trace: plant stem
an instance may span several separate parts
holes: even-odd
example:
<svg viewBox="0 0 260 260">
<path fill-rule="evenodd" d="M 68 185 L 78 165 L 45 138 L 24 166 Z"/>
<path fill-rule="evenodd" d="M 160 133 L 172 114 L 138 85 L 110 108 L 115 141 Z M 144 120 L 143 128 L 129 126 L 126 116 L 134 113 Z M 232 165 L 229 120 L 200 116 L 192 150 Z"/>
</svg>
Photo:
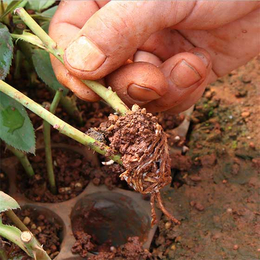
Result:
<svg viewBox="0 0 260 260">
<path fill-rule="evenodd" d="M 4 245 L 2 240 L 0 237 L 0 259 L 3 260 L 8 260 L 8 258 L 4 248 Z"/>
<path fill-rule="evenodd" d="M 30 162 L 29 162 L 28 158 L 25 153 L 22 152 L 9 145 L 5 146 L 16 156 L 22 165 L 25 171 L 29 177 L 35 176 L 34 175 L 34 171 Z"/>
<path fill-rule="evenodd" d="M 20 50 L 17 50 L 15 58 L 15 66 L 14 77 L 15 79 L 19 79 L 21 76 L 20 70 L 21 70 L 22 54 Z"/>
<path fill-rule="evenodd" d="M 48 255 L 40 245 L 36 238 L 33 235 L 30 231 L 25 231 L 21 233 L 21 240 L 25 245 L 28 251 L 33 253 L 34 259 L 39 260 L 51 260 L 51 259 Z"/>
<path fill-rule="evenodd" d="M 122 165 L 121 157 L 119 154 L 115 155 L 111 149 L 111 148 L 98 141 L 91 137 L 83 133 L 77 129 L 71 126 L 54 115 L 32 100 L 20 92 L 1 80 L 0 81 L 0 91 L 1 91 L 15 100 L 45 120 L 61 133 L 73 139 L 99 153 L 106 156 L 109 155 L 108 157 L 118 163 Z"/>
<path fill-rule="evenodd" d="M 45 46 L 47 51 L 55 56 L 58 60 L 64 64 L 63 55 L 64 55 L 64 51 L 57 46 L 57 45 L 48 35 L 30 16 L 23 8 L 17 8 L 15 11 L 20 17 L 24 22 L 41 41 L 42 41 Z M 127 113 L 126 112 L 130 109 L 124 103 L 118 96 L 115 92 L 113 92 L 111 88 L 107 88 L 105 87 L 101 84 L 97 82 L 88 80 L 82 80 L 83 84 L 84 83 L 97 94 L 102 98 L 117 112 L 123 115 Z"/>
<path fill-rule="evenodd" d="M 60 103 L 67 113 L 75 120 L 81 125 L 83 124 L 83 121 L 81 113 L 77 107 L 76 100 L 75 100 L 77 97 L 73 95 L 72 97 L 64 96 L 62 94 L 61 100 L 60 98 Z M 51 92 L 52 92 L 52 89 L 48 88 Z"/>
<path fill-rule="evenodd" d="M 9 210 L 4 213 L 7 215 L 7 216 L 15 225 L 17 227 L 22 231 L 29 231 L 29 230 L 19 218 L 13 211 L 14 210 Z"/>
<path fill-rule="evenodd" d="M 44 119 L 43 125 L 43 129 L 45 148 L 45 153 L 47 170 L 48 178 L 49 183 L 51 192 L 54 194 L 58 193 L 57 192 L 55 180 L 55 176 L 53 166 L 52 154 L 51 145 L 51 131 L 50 124 L 46 121 Z M 50 107 L 50 112 L 53 114 L 55 114 L 56 109 L 58 105 L 62 95 L 62 90 L 58 90 L 55 95 Z"/>
<path fill-rule="evenodd" d="M 14 243 L 18 246 L 29 255 L 32 257 L 32 254 L 29 253 L 25 245 L 21 240 L 20 238 L 21 232 L 17 227 L 6 225 L 2 224 L 1 218 L 0 220 L 0 236 L 5 238 L 10 241 Z"/>
</svg>

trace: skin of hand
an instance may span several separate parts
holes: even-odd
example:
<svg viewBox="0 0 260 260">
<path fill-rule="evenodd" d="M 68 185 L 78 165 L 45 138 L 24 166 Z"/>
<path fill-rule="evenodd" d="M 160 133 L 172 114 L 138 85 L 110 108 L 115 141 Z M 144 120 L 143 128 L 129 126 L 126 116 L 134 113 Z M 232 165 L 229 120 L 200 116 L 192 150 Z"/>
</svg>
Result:
<svg viewBox="0 0 260 260">
<path fill-rule="evenodd" d="M 147 108 L 150 112 L 165 111 L 176 113 L 183 111 L 191 106 L 201 97 L 207 84 L 226 74 L 250 60 L 260 52 L 260 2 L 256 1 L 147 1 L 75 1 L 71 0 L 61 2 L 50 24 L 49 34 L 65 51 L 64 57 L 65 67 L 57 59 L 51 57 L 52 64 L 57 78 L 62 84 L 70 89 L 80 98 L 87 101 L 96 101 L 100 98 L 91 90 L 86 87 L 78 78 L 83 79 L 97 80 L 117 92 L 121 99 L 129 105 L 136 103 Z M 127 59 L 131 59 L 134 63 L 126 64 Z"/>
</svg>

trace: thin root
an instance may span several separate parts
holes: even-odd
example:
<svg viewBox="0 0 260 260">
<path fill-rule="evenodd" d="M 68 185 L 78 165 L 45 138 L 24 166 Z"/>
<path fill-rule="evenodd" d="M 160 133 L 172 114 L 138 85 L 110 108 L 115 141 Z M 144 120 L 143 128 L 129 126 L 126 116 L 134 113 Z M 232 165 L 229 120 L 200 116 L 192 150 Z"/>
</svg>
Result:
<svg viewBox="0 0 260 260">
<path fill-rule="evenodd" d="M 157 223 L 157 219 L 155 209 L 155 193 L 152 193 L 151 196 L 150 200 L 151 210 L 151 218 L 152 218 L 151 222 L 151 226 L 155 225 Z"/>
<path fill-rule="evenodd" d="M 152 194 L 152 196 L 154 195 L 156 198 L 159 205 L 159 207 L 164 214 L 171 220 L 176 224 L 180 225 L 182 223 L 178 220 L 167 211 L 163 205 L 160 192 L 156 192 L 155 194 Z M 152 197 L 151 198 L 152 200 Z"/>
</svg>

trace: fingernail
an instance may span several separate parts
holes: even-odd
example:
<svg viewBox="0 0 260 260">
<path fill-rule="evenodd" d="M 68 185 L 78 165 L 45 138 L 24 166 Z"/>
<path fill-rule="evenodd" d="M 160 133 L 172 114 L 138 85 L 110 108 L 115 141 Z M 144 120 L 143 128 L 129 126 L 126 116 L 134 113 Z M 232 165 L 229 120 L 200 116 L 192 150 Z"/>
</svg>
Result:
<svg viewBox="0 0 260 260">
<path fill-rule="evenodd" d="M 154 100 L 160 98 L 160 95 L 159 95 L 153 90 L 149 88 L 143 87 L 136 84 L 130 84 L 128 87 L 127 91 L 129 96 L 133 99 L 139 101 L 149 101 Z"/>
<path fill-rule="evenodd" d="M 197 52 L 193 52 L 193 54 L 200 58 L 205 65 L 207 67 L 209 64 L 209 62 L 207 58 L 201 53 Z"/>
<path fill-rule="evenodd" d="M 68 47 L 65 52 L 65 56 L 67 61 L 71 67 L 78 70 L 87 71 L 91 72 L 99 68 L 104 62 L 106 58 L 106 57 L 102 51 L 92 42 L 86 37 L 82 36 L 77 39 L 71 44 Z"/>
<path fill-rule="evenodd" d="M 183 60 L 178 63 L 175 66 L 172 70 L 170 74 L 171 79 L 172 81 L 177 87 L 182 88 L 187 88 L 193 85 L 201 79 L 201 78 L 200 74 L 196 71 L 196 69 L 187 62 L 184 60 Z"/>
</svg>

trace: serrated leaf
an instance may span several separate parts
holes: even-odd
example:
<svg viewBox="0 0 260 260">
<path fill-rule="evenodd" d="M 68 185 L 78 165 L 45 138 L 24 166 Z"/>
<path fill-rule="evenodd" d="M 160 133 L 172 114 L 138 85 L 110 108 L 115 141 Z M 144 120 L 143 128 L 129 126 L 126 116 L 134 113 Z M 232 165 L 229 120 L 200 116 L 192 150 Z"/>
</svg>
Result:
<svg viewBox="0 0 260 260">
<path fill-rule="evenodd" d="M 0 213 L 7 211 L 11 209 L 13 210 L 16 209 L 20 208 L 19 204 L 10 196 L 7 194 L 1 191 L 0 192 Z"/>
<path fill-rule="evenodd" d="M 24 107 L 16 101 L 8 96 L 1 92 L 0 93 L 0 138 L 6 142 L 6 143 L 15 148 L 26 152 L 35 153 L 35 135 L 33 127 L 31 122 Z M 19 120 L 16 122 L 11 123 L 11 120 L 8 120 L 8 117 L 13 120 Z M 22 124 L 22 118 L 25 119 Z"/>
<path fill-rule="evenodd" d="M 31 33 L 24 31 L 23 30 L 23 34 L 11 34 L 11 37 L 15 38 L 13 39 L 21 40 L 25 41 L 33 45 L 40 47 L 40 48 L 45 49 L 45 47 L 41 40 L 38 37 Z"/>
<path fill-rule="evenodd" d="M 39 11 L 45 9 L 49 7 L 56 2 L 54 1 L 56 0 L 29 0 L 28 7 L 28 8 L 33 10 L 35 11 Z"/>
<path fill-rule="evenodd" d="M 63 91 L 64 96 L 68 93 L 68 89 L 67 89 L 60 84 L 56 78 L 55 74 L 54 74 L 49 55 L 46 51 L 38 49 L 34 49 L 32 54 L 32 58 L 35 69 L 39 77 L 51 88 L 56 91 L 60 89 L 64 90 Z"/>
<path fill-rule="evenodd" d="M 13 54 L 13 44 L 11 36 L 7 28 L 4 24 L 0 23 L 0 80 L 4 79 L 8 73 L 11 65 Z"/>
<path fill-rule="evenodd" d="M 21 240 L 21 234 L 22 232 L 17 228 L 13 226 L 5 225 L 0 221 L 0 236 L 1 236 L 14 243 L 20 247 L 23 250 L 30 256 L 33 257 L 33 252 L 29 252 L 24 244 Z"/>
<path fill-rule="evenodd" d="M 0 18 L 1 19 L 2 19 L 7 15 L 10 13 L 14 12 L 12 11 L 19 7 L 24 7 L 26 5 L 27 1 L 28 0 L 22 0 L 16 1 L 18 0 L 14 0 L 10 2 L 7 7 L 5 11 L 1 17 Z"/>
</svg>

